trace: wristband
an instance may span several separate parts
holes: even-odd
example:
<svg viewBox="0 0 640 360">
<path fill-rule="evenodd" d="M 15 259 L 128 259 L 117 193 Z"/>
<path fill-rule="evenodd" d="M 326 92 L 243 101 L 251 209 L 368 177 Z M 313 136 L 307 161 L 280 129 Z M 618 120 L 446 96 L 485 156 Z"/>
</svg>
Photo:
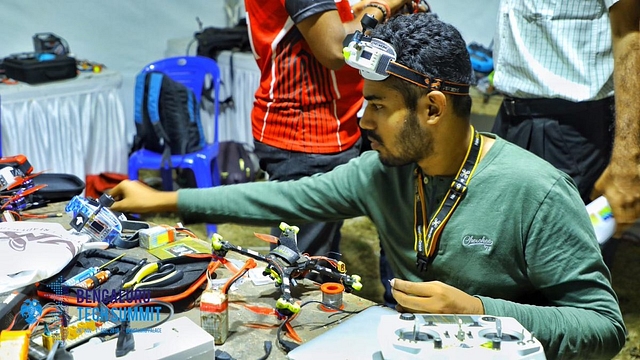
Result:
<svg viewBox="0 0 640 360">
<path fill-rule="evenodd" d="M 365 8 L 371 7 L 376 8 L 381 11 L 382 15 L 383 15 L 383 19 L 381 22 L 387 21 L 389 17 L 388 13 L 384 7 L 376 3 L 371 3 L 366 5 L 365 4 Z"/>
<path fill-rule="evenodd" d="M 373 6 L 379 8 L 382 12 L 384 16 L 384 21 L 389 20 L 392 14 L 390 6 L 384 1 L 377 1 L 373 0 L 375 1 L 369 1 L 368 5 Z"/>
</svg>

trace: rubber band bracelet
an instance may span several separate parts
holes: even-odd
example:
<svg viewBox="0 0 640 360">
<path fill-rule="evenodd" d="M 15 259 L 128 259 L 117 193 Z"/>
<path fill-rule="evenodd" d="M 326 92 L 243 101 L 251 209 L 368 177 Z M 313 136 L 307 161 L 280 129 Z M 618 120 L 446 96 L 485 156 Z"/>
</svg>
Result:
<svg viewBox="0 0 640 360">
<path fill-rule="evenodd" d="M 383 21 L 385 21 L 389 19 L 390 18 L 389 14 L 383 5 L 382 5 L 378 3 L 370 3 L 366 5 L 365 4 L 365 8 L 370 7 L 376 8 L 381 11 L 381 12 L 383 16 Z"/>
<path fill-rule="evenodd" d="M 389 4 L 384 1 L 371 0 L 373 1 L 369 1 L 369 4 L 382 6 L 385 10 L 383 13 L 385 16 L 385 20 L 389 20 L 392 15 L 392 12 L 390 7 Z"/>
</svg>

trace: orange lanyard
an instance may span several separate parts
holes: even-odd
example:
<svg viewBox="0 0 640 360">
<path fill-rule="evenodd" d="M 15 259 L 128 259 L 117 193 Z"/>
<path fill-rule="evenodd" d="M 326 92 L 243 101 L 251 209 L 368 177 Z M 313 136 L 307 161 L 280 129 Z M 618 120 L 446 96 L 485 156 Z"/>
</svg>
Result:
<svg viewBox="0 0 640 360">
<path fill-rule="evenodd" d="M 427 220 L 426 203 L 424 195 L 423 182 L 423 173 L 417 168 L 415 204 L 414 205 L 414 236 L 415 240 L 414 249 L 417 254 L 417 266 L 420 271 L 425 271 L 435 255 L 440 235 L 445 225 L 462 199 L 463 199 L 472 176 L 476 169 L 482 150 L 483 140 L 479 133 L 471 126 L 473 135 L 470 140 L 469 146 L 466 154 L 465 159 L 449 189 L 445 197 L 432 217 L 426 229 Z"/>
</svg>

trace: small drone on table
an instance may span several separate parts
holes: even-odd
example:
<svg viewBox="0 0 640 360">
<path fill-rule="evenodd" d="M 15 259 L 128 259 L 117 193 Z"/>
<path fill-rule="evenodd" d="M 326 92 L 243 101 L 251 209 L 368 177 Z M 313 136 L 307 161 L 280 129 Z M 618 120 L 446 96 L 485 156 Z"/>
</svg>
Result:
<svg viewBox="0 0 640 360">
<path fill-rule="evenodd" d="M 42 205 L 33 200 L 32 194 L 47 186 L 44 184 L 36 185 L 32 180 L 43 172 L 33 173 L 33 168 L 23 155 L 16 155 L 18 156 L 0 158 L 0 211 L 8 210 L 18 212 L 35 206 Z"/>
<path fill-rule="evenodd" d="M 225 241 L 217 234 L 212 238 L 213 255 L 224 259 L 228 251 L 233 251 L 262 262 L 267 263 L 263 274 L 274 279 L 282 294 L 276 303 L 276 308 L 283 316 L 290 316 L 300 311 L 300 304 L 296 303 L 291 293 L 291 287 L 297 285 L 296 279 L 304 276 L 310 272 L 314 272 L 335 279 L 344 285 L 346 291 L 359 291 L 362 287 L 360 275 L 345 275 L 346 269 L 343 263 L 325 257 L 309 256 L 300 252 L 297 245 L 297 235 L 299 228 L 282 222 L 279 227 L 282 232 L 279 238 L 270 235 L 256 234 L 259 238 L 276 244 L 277 246 L 266 255 L 260 254 L 252 250 L 248 250 Z M 320 261 L 327 261 L 333 268 L 320 265 Z"/>
</svg>

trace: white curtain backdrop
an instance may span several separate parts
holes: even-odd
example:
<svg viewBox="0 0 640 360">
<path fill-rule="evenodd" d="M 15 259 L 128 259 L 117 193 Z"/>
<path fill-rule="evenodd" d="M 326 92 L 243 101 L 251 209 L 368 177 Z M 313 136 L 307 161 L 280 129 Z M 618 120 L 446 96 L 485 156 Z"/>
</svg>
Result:
<svg viewBox="0 0 640 360">
<path fill-rule="evenodd" d="M 2 150 L 3 156 L 22 154 L 26 156 L 36 171 L 74 174 L 84 181 L 86 175 L 107 172 L 126 173 L 128 147 L 125 136 L 126 118 L 119 91 L 122 83 L 122 75 L 112 70 L 107 70 L 99 74 L 83 74 L 78 78 L 33 86 L 22 83 L 0 87 L 0 113 L 2 136 Z"/>
<path fill-rule="evenodd" d="M 0 11 L 3 15 L 0 24 L 0 57 L 33 50 L 32 37 L 35 33 L 52 32 L 62 37 L 68 42 L 72 52 L 77 58 L 99 62 L 122 74 L 122 86 L 120 90 L 126 121 L 126 142 L 131 143 L 135 127 L 132 119 L 133 109 L 133 87 L 136 73 L 146 64 L 163 57 L 170 39 L 190 37 L 198 30 L 197 16 L 204 26 L 228 26 L 228 16 L 236 17 L 244 13 L 243 0 L 136 0 L 85 1 L 77 0 L 51 1 L 44 0 L 1 0 Z M 449 22 L 458 27 L 467 42 L 475 41 L 487 46 L 492 39 L 499 0 L 461 0 L 457 1 L 427 0 L 442 20 Z M 225 3 L 233 6 L 233 11 L 228 12 Z M 186 54 L 186 46 L 179 51 Z M 195 43 L 191 48 L 195 53 Z"/>
</svg>

